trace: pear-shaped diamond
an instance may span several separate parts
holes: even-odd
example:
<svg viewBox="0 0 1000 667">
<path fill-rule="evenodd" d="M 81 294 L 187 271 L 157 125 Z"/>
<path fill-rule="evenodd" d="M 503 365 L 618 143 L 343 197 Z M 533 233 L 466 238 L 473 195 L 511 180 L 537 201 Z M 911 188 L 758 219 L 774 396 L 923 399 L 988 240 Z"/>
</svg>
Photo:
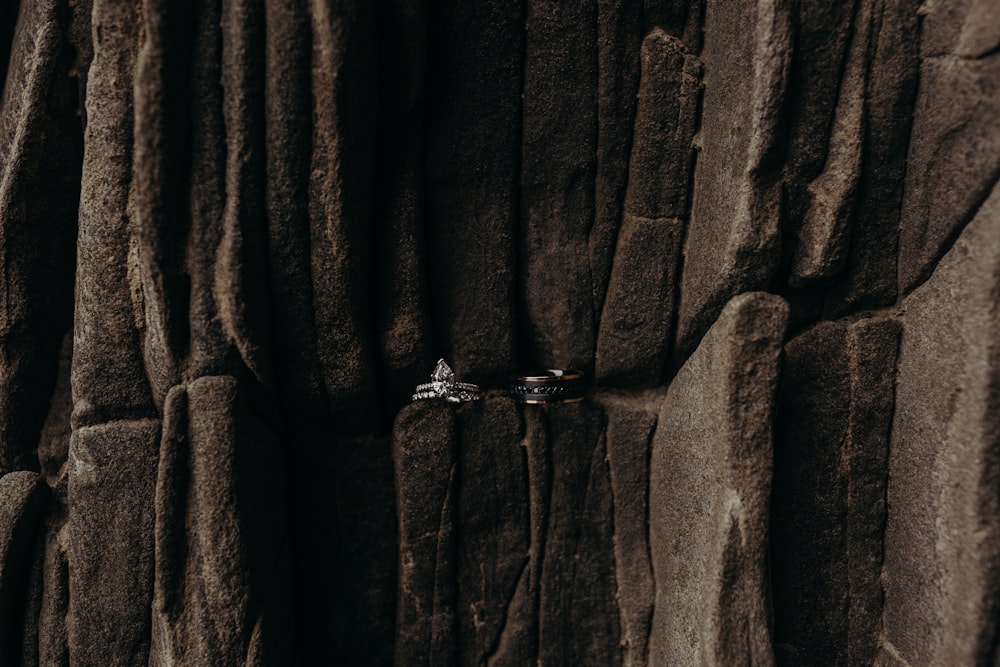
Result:
<svg viewBox="0 0 1000 667">
<path fill-rule="evenodd" d="M 447 363 L 443 359 L 439 359 L 431 375 L 431 379 L 436 382 L 447 384 L 454 382 L 454 373 Z"/>
</svg>

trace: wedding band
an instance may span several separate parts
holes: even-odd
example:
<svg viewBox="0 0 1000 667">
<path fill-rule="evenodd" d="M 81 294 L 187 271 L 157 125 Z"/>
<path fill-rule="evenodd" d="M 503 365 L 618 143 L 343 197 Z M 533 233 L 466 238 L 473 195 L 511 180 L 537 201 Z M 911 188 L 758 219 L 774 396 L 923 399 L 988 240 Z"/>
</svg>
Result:
<svg viewBox="0 0 1000 667">
<path fill-rule="evenodd" d="M 511 376 L 509 387 L 509 393 L 512 398 L 520 402 L 531 404 L 556 403 L 570 403 L 583 400 L 585 392 L 584 375 L 582 371 L 565 369 L 548 369 L 538 373 Z"/>
<path fill-rule="evenodd" d="M 431 374 L 431 382 L 417 385 L 412 396 L 413 401 L 439 398 L 452 403 L 458 403 L 476 400 L 480 399 L 481 393 L 480 388 L 476 385 L 471 383 L 457 382 L 453 371 L 444 360 L 440 359 Z"/>
</svg>

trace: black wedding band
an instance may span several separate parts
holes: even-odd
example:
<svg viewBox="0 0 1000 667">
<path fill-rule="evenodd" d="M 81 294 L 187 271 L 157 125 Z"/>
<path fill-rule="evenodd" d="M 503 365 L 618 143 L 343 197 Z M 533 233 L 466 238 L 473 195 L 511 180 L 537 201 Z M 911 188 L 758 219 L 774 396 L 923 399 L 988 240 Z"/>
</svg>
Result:
<svg viewBox="0 0 1000 667">
<path fill-rule="evenodd" d="M 569 403 L 583 400 L 585 392 L 584 376 L 583 372 L 576 370 L 548 369 L 538 373 L 511 376 L 509 391 L 511 397 L 520 402 L 532 404 L 553 403 Z"/>
</svg>

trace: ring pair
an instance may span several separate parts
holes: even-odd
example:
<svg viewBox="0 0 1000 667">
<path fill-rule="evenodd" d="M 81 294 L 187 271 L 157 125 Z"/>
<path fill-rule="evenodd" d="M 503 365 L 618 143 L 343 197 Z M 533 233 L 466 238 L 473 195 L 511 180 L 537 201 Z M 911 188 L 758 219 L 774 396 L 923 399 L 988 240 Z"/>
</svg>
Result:
<svg viewBox="0 0 1000 667">
<path fill-rule="evenodd" d="M 585 391 L 584 374 L 576 370 L 550 369 L 537 374 L 515 375 L 511 377 L 508 389 L 510 395 L 514 400 L 529 404 L 560 403 L 570 403 L 583 400 Z M 453 371 L 443 359 L 440 359 L 431 375 L 431 382 L 417 385 L 412 401 L 439 398 L 455 403 L 477 400 L 481 397 L 481 391 L 477 384 L 458 382 Z"/>
</svg>

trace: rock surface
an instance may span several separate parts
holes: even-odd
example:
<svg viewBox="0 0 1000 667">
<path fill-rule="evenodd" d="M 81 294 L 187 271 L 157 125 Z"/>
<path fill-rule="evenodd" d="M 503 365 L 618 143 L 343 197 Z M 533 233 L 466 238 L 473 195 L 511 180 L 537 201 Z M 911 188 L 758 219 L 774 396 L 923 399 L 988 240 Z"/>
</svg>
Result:
<svg viewBox="0 0 1000 667">
<path fill-rule="evenodd" d="M 914 113 L 900 229 L 899 274 L 901 290 L 908 293 L 929 276 L 937 262 L 948 249 L 988 196 L 1000 175 L 1000 87 L 996 84 L 1000 76 L 1000 31 L 995 20 L 996 6 L 988 0 L 968 0 L 958 3 L 934 3 L 927 7 L 921 38 L 920 84 Z"/>
<path fill-rule="evenodd" d="M 44 506 L 26 514 L 16 497 L 0 497 L 0 515 L 35 534 L 0 556 L 1 662 L 28 666 L 222 661 L 228 664 L 994 664 L 998 631 L 996 379 L 996 133 L 1000 15 L 995 0 L 743 0 L 590 0 L 586 2 L 210 0 L 206 2 L 15 0 L 0 9 L 0 478 L 32 481 Z M 503 395 L 510 373 L 537 366 L 582 367 L 588 396 L 578 404 L 520 405 Z M 473 404 L 407 403 L 441 356 L 485 395 Z M 775 403 L 779 350 L 787 357 Z M 896 374 L 898 325 L 906 327 Z"/>
<path fill-rule="evenodd" d="M 248 406 L 233 377 L 203 377 L 168 392 L 157 471 L 155 506 L 155 576 L 149 665 L 185 663 L 266 664 L 292 664 L 287 648 L 291 645 L 290 580 L 283 487 L 278 484 L 281 458 L 273 428 Z"/>
<path fill-rule="evenodd" d="M 456 542 L 457 448 L 456 419 L 452 407 L 442 401 L 418 401 L 404 408 L 397 417 L 392 442 L 397 505 L 399 555 L 395 650 L 395 664 L 447 664 L 454 661 L 457 653 L 456 600 L 457 576 Z"/>
<path fill-rule="evenodd" d="M 704 99 L 693 184 L 691 217 L 685 244 L 677 329 L 677 352 L 682 358 L 691 352 L 730 299 L 741 292 L 766 287 L 779 260 L 780 161 L 776 157 L 781 145 L 779 130 L 788 73 L 792 36 L 788 3 L 783 0 L 759 0 L 755 2 L 732 2 L 728 0 L 707 0 L 704 27 L 705 43 L 700 57 L 704 65 Z"/>
<path fill-rule="evenodd" d="M 598 113 L 598 65 L 595 14 L 597 2 L 592 0 L 569 4 L 540 0 L 530 0 L 526 5 L 521 164 L 521 203 L 518 256 L 520 265 L 519 296 L 523 306 L 522 328 L 533 352 L 528 362 L 543 367 L 592 369 L 597 319 L 589 260 L 589 235 L 595 215 L 595 192 Z M 558 283 L 563 289 L 549 289 Z"/>
<path fill-rule="evenodd" d="M 0 659 L 6 664 L 20 664 L 26 631 L 33 627 L 37 630 L 38 618 L 29 619 L 29 577 L 40 532 L 43 524 L 47 498 L 47 488 L 36 473 L 21 471 L 7 474 L 0 478 L 0 629 Z"/>
<path fill-rule="evenodd" d="M 528 516 L 529 508 L 527 459 L 521 444 L 521 418 L 512 399 L 500 396 L 489 396 L 462 408 L 459 414 L 460 444 L 458 479 L 457 519 L 462 531 L 458 552 L 457 611 L 459 664 L 486 664 L 496 660 L 512 660 L 511 649 L 532 628 L 534 619 L 528 614 L 519 614 L 518 603 L 527 590 L 530 537 Z"/>
<path fill-rule="evenodd" d="M 866 93 L 864 140 L 860 178 L 850 236 L 850 246 L 843 273 L 829 289 L 825 301 L 827 310 L 836 317 L 856 309 L 891 305 L 897 298 L 897 258 L 907 150 L 919 71 L 918 0 L 887 0 L 875 3 L 871 18 L 873 32 Z"/>
<path fill-rule="evenodd" d="M 615 571 L 621 628 L 622 664 L 626 666 L 646 665 L 654 598 L 654 585 L 648 535 L 649 499 L 649 470 L 651 443 L 657 422 L 656 403 L 647 401 L 640 402 L 616 397 L 604 397 L 601 402 L 607 417 L 606 442 L 613 506 Z"/>
<path fill-rule="evenodd" d="M 425 139 L 428 287 L 435 348 L 462 376 L 473 382 L 501 383 L 515 359 L 515 271 L 513 264 L 517 242 L 517 191 L 520 175 L 521 90 L 525 55 L 521 6 L 495 0 L 474 4 L 453 0 L 429 4 L 427 22 L 427 97 Z"/>
<path fill-rule="evenodd" d="M 697 58 L 690 54 L 679 40 L 656 28 L 643 40 L 641 77 L 628 184 L 625 197 L 624 212 L 598 332 L 595 374 L 598 382 L 611 386 L 657 385 L 665 366 L 675 323 L 680 254 L 687 215 L 689 183 L 693 158 L 692 141 L 696 126 L 701 67 Z"/>
<path fill-rule="evenodd" d="M 818 664 L 873 665 L 880 636 L 882 609 L 882 538 L 886 511 L 885 494 L 888 471 L 888 445 L 900 324 L 893 319 L 866 319 L 855 322 L 824 322 L 786 344 L 782 385 L 778 393 L 771 519 L 771 568 L 782 575 L 773 581 L 775 612 L 774 638 L 778 664 L 797 665 Z"/>
<path fill-rule="evenodd" d="M 0 47 L 3 66 L 11 55 L 0 108 L 0 248 L 3 254 L 0 300 L 5 314 L 0 324 L 4 353 L 0 357 L 0 473 L 39 468 L 34 449 L 48 409 L 48 399 L 54 388 L 59 341 L 72 322 L 73 264 L 80 186 L 80 161 L 83 148 L 81 127 L 74 123 L 78 93 L 72 74 L 73 55 L 62 40 L 68 21 L 58 2 L 27 3 L 19 18 L 15 14 L 0 32 L 17 28 L 13 41 Z"/>
<path fill-rule="evenodd" d="M 787 304 L 777 296 L 751 292 L 733 299 L 672 383 L 662 403 L 650 459 L 649 534 L 656 598 L 650 633 L 649 664 L 774 664 L 769 628 L 770 602 L 766 563 L 772 470 L 772 423 L 781 349 L 787 320 Z"/>
<path fill-rule="evenodd" d="M 929 279 L 904 301 L 903 332 L 899 360 L 898 385 L 889 460 L 888 517 L 885 539 L 886 583 L 885 652 L 898 655 L 909 664 L 984 664 L 992 660 L 1000 621 L 997 615 L 1000 587 L 1000 492 L 997 487 L 1000 426 L 997 422 L 997 379 L 1000 367 L 996 352 L 996 333 L 1000 324 L 995 290 L 1000 276 L 1000 188 L 996 187 Z"/>
</svg>

